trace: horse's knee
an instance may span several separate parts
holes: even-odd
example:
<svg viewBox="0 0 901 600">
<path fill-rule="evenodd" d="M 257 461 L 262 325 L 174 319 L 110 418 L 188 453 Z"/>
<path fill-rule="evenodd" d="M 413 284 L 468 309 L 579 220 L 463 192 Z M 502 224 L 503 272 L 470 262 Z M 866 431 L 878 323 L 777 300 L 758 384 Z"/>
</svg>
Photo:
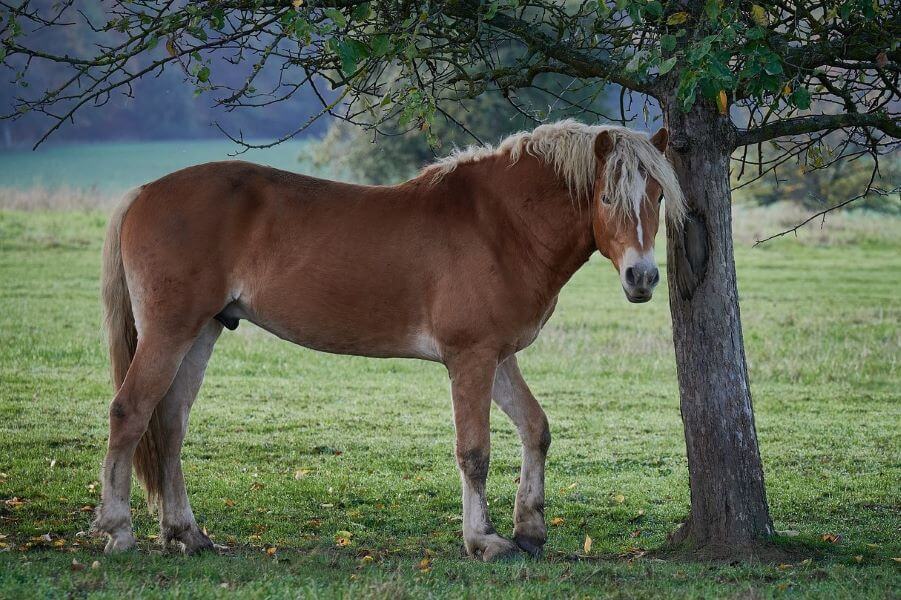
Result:
<svg viewBox="0 0 901 600">
<path fill-rule="evenodd" d="M 485 481 L 487 477 L 490 459 L 490 454 L 488 450 L 483 448 L 469 448 L 471 449 L 457 451 L 457 459 L 460 470 L 467 479 L 474 481 Z"/>
<path fill-rule="evenodd" d="M 118 397 L 111 402 L 109 409 L 110 439 L 110 447 L 115 448 L 129 447 L 137 443 L 145 430 L 147 418 L 142 414 L 126 399 Z"/>
<path fill-rule="evenodd" d="M 546 416 L 542 416 L 537 437 L 538 447 L 542 454 L 546 455 L 551 444 L 551 434 L 548 421 Z"/>
</svg>

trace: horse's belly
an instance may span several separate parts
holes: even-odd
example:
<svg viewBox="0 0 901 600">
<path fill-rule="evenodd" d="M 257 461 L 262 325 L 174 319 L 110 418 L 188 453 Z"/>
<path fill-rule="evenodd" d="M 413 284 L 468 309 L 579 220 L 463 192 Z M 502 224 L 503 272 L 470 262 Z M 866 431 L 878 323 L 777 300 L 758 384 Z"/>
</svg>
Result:
<svg viewBox="0 0 901 600">
<path fill-rule="evenodd" d="M 320 296 L 300 293 L 290 298 L 282 295 L 257 294 L 251 299 L 239 299 L 225 311 L 229 316 L 246 319 L 283 339 L 308 348 L 331 353 L 373 357 L 420 358 L 430 360 L 440 360 L 440 353 L 435 342 L 417 317 L 419 309 L 397 301 L 389 303 L 376 295 L 361 293 L 354 298 L 348 299 L 340 294 Z"/>
</svg>

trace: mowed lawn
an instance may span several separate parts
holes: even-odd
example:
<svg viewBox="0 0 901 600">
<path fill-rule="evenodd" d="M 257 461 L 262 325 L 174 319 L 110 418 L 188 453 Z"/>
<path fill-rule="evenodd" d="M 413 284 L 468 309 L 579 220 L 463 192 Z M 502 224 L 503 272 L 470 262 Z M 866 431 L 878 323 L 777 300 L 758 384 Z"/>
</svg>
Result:
<svg viewBox="0 0 901 600">
<path fill-rule="evenodd" d="M 459 480 L 453 454 L 453 432 L 447 375 L 442 366 L 425 362 L 332 356 L 291 346 L 245 323 L 220 339 L 192 418 L 183 460 L 196 517 L 226 553 L 187 558 L 161 549 L 154 539 L 157 530 L 136 485 L 132 505 L 141 551 L 111 558 L 102 554 L 103 541 L 84 535 L 99 497 L 98 473 L 106 442 L 106 412 L 111 393 L 100 330 L 99 261 L 105 217 L 101 212 L 6 212 L 0 219 L 0 597 L 73 596 L 182 596 L 451 597 L 800 597 L 897 598 L 901 589 L 901 405 L 898 323 L 901 317 L 901 222 L 891 218 L 862 218 L 858 244 L 838 235 L 830 244 L 819 234 L 780 239 L 754 250 L 744 241 L 737 250 L 743 321 L 770 504 L 780 544 L 794 557 L 786 564 L 691 564 L 670 559 L 658 551 L 688 510 L 687 472 L 664 284 L 652 304 L 628 305 L 611 266 L 599 258 L 586 265 L 565 289 L 555 314 L 535 344 L 520 355 L 524 374 L 549 415 L 553 437 L 547 472 L 548 543 L 545 558 L 486 565 L 462 556 Z M 504 415 L 493 408 L 489 499 L 495 526 L 509 536 L 519 462 L 519 439 Z"/>
</svg>

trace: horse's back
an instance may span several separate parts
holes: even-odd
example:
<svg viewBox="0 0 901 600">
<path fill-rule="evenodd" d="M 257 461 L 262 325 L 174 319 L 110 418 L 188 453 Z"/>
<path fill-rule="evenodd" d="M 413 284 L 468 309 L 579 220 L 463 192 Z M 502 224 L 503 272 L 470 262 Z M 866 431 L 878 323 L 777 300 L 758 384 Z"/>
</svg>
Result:
<svg viewBox="0 0 901 600">
<path fill-rule="evenodd" d="M 396 352 L 399 337 L 411 336 L 422 327 L 427 309 L 428 283 L 439 265 L 429 257 L 429 236 L 438 231 L 421 205 L 397 188 L 361 186 L 324 180 L 238 161 L 203 164 L 178 171 L 147 185 L 130 208 L 122 229 L 123 259 L 131 272 L 130 281 L 141 281 L 145 289 L 170 290 L 162 304 L 182 303 L 187 311 L 197 306 L 204 319 L 231 305 L 237 313 L 286 338 L 306 346 L 343 353 L 386 355 Z"/>
</svg>

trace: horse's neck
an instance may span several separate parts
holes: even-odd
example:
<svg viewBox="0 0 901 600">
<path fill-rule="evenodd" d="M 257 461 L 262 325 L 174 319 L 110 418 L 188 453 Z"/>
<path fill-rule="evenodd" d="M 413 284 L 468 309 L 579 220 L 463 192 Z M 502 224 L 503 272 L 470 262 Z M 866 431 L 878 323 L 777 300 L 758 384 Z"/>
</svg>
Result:
<svg viewBox="0 0 901 600">
<path fill-rule="evenodd" d="M 503 205 L 504 212 L 509 218 L 511 235 L 526 261 L 526 267 L 536 279 L 536 283 L 547 288 L 547 292 L 555 296 L 560 289 L 587 260 L 595 249 L 595 244 L 591 231 L 589 202 L 582 200 L 581 204 L 572 198 L 565 184 L 560 181 L 552 168 L 528 154 L 514 165 L 499 169 L 495 166 L 494 176 L 490 177 L 487 185 L 492 186 L 494 198 Z"/>
</svg>

